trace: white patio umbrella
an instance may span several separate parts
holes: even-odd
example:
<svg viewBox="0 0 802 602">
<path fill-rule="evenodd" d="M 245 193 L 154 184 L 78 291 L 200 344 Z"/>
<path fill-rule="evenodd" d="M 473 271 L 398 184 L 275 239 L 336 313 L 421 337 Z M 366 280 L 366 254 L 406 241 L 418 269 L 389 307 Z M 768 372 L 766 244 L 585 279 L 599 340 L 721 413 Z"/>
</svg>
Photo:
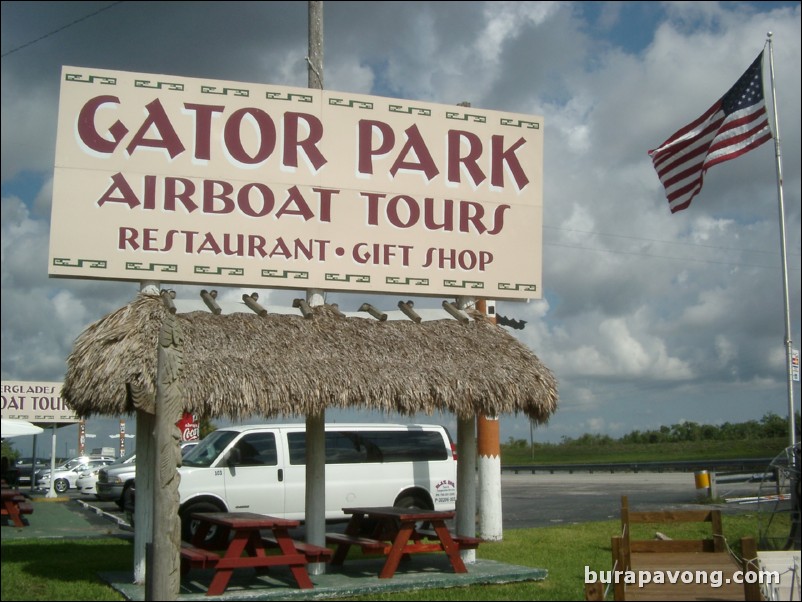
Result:
<svg viewBox="0 0 802 602">
<path fill-rule="evenodd" d="M 27 421 L 11 419 L 1 419 L 1 433 L 3 439 L 13 437 L 28 435 L 33 435 L 42 433 L 43 429 Z"/>
</svg>

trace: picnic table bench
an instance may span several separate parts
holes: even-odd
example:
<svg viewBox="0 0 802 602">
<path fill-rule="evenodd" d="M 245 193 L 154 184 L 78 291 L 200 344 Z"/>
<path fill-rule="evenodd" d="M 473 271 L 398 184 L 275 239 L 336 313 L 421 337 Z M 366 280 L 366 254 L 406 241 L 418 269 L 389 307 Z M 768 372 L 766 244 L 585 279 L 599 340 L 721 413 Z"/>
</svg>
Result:
<svg viewBox="0 0 802 602">
<path fill-rule="evenodd" d="M 483 540 L 479 538 L 452 534 L 451 536 L 454 542 L 459 546 L 460 550 L 467 549 L 477 549 Z M 435 531 L 423 529 L 417 529 L 415 533 L 429 539 L 439 539 L 439 537 Z"/>
<path fill-rule="evenodd" d="M 454 511 L 439 511 L 420 509 L 385 507 L 360 507 L 356 508 L 343 508 L 343 513 L 352 515 L 344 533 L 326 533 L 326 542 L 337 545 L 331 564 L 336 566 L 344 564 L 351 546 L 359 546 L 364 554 L 382 554 L 387 556 L 378 578 L 391 578 L 395 573 L 402 558 L 408 558 L 412 553 L 443 552 L 447 555 L 455 573 L 466 573 L 467 569 L 464 564 L 460 555 L 460 549 L 475 549 L 482 540 L 452 535 L 444 522 L 455 517 Z M 372 537 L 363 536 L 366 525 L 374 525 Z M 419 532 L 417 528 L 419 524 L 429 524 L 432 528 Z"/>
<path fill-rule="evenodd" d="M 187 542 L 182 541 L 180 553 L 182 559 L 181 568 L 182 575 L 184 575 L 192 568 L 198 568 L 203 569 L 215 567 L 220 558 L 220 554 L 214 551 L 197 547 Z"/>
<path fill-rule="evenodd" d="M 183 543 L 181 549 L 182 573 L 191 568 L 210 568 L 214 570 L 214 575 L 207 591 L 207 596 L 221 595 L 226 589 L 234 570 L 250 568 L 260 570 L 270 567 L 287 566 L 300 589 L 313 589 L 307 570 L 308 559 L 299 548 L 301 544 L 290 537 L 288 530 L 298 526 L 300 522 L 245 512 L 192 513 L 192 518 L 200 522 L 191 544 Z M 212 524 L 227 529 L 232 535 L 225 551 L 218 552 L 201 547 Z M 270 530 L 274 536 L 268 538 L 270 545 L 261 536 L 261 530 Z M 280 552 L 268 554 L 266 548 L 277 546 Z M 313 551 L 307 546 L 309 553 Z"/>
<path fill-rule="evenodd" d="M 22 515 L 28 515 L 32 514 L 34 510 L 29 498 L 18 490 L 9 488 L 2 488 L 2 516 L 8 517 L 16 527 L 26 527 L 28 522 L 24 520 Z"/>
<path fill-rule="evenodd" d="M 332 550 L 326 547 L 318 546 L 304 542 L 293 540 L 296 550 L 304 555 L 308 563 L 315 563 L 328 562 L 331 558 L 333 554 Z M 275 536 L 263 536 L 262 540 L 266 547 L 272 548 L 281 547 Z"/>
</svg>

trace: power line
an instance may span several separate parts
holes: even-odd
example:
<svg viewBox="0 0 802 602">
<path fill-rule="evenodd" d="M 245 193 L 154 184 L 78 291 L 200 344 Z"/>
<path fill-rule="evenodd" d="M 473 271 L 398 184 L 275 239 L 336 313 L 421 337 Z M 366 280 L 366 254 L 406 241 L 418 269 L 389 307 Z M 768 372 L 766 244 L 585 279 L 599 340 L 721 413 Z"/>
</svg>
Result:
<svg viewBox="0 0 802 602">
<path fill-rule="evenodd" d="M 86 15 L 71 22 L 38 38 L 14 48 L 2 54 L 0 58 L 4 58 L 9 55 L 30 46 L 56 34 L 109 9 L 120 4 L 125 0 L 120 0 Z"/>
</svg>

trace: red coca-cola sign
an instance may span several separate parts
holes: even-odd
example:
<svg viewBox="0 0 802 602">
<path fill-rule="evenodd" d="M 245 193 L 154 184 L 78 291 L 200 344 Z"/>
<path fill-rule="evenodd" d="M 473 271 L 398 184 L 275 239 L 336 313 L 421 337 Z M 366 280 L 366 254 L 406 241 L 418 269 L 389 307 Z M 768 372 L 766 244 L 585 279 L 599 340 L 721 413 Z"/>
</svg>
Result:
<svg viewBox="0 0 802 602">
<path fill-rule="evenodd" d="M 183 417 L 176 423 L 181 433 L 181 441 L 194 441 L 199 440 L 199 423 L 196 416 L 190 413 L 184 413 Z"/>
</svg>

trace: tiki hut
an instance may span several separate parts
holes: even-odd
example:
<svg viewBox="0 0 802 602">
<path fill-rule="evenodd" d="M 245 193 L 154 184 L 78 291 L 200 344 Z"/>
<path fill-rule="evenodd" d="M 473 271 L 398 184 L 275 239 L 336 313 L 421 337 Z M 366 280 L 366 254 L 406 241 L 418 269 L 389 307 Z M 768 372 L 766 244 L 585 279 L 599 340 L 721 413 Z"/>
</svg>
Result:
<svg viewBox="0 0 802 602">
<path fill-rule="evenodd" d="M 409 415 L 439 411 L 454 413 L 461 425 L 478 415 L 524 414 L 536 422 L 545 422 L 557 407 L 557 384 L 553 376 L 531 351 L 498 326 L 477 315 L 472 319 L 445 303 L 443 319 L 424 321 L 407 305 L 399 304 L 406 319 L 386 320 L 386 314 L 366 305 L 370 317 L 346 317 L 333 306 L 308 307 L 299 299 L 300 313 L 267 313 L 253 297 L 243 296 L 245 311 L 224 314 L 205 290 L 201 294 L 210 311 L 176 312 L 170 294 L 140 294 L 133 302 L 89 326 L 77 339 L 68 360 L 62 395 L 80 416 L 137 414 L 143 425 L 155 417 L 154 429 L 143 436 L 153 435 L 155 456 L 144 462 L 146 484 L 151 483 L 152 529 L 145 529 L 138 518 L 135 539 L 135 580 L 143 578 L 146 531 L 153 532 L 151 570 L 146 589 L 155 593 L 153 599 L 173 599 L 179 590 L 179 495 L 176 468 L 180 463 L 174 425 L 182 410 L 210 417 L 226 417 L 237 420 L 253 417 L 307 416 L 308 451 L 306 470 L 307 487 L 306 534 L 308 543 L 323 545 L 325 521 L 322 500 L 324 487 L 322 415 L 330 408 L 370 409 Z M 474 512 L 465 511 L 466 526 L 473 528 Z M 461 461 L 458 466 L 473 476 L 473 465 Z"/>
<path fill-rule="evenodd" d="M 183 334 L 183 370 L 181 379 L 184 410 L 208 416 L 229 418 L 301 416 L 335 408 L 377 410 L 405 415 L 442 411 L 461 417 L 520 413 L 539 423 L 545 422 L 557 407 L 557 382 L 553 375 L 530 350 L 503 329 L 479 317 L 469 321 L 453 319 L 443 311 L 443 319 L 430 321 L 376 319 L 372 317 L 346 317 L 334 307 L 326 305 L 307 310 L 307 316 L 250 311 L 222 315 L 208 310 L 174 314 Z M 158 295 L 141 294 L 129 304 L 92 324 L 78 337 L 70 355 L 62 395 L 80 416 L 130 414 L 149 406 L 156 397 L 157 348 L 161 326 L 171 311 Z"/>
</svg>

